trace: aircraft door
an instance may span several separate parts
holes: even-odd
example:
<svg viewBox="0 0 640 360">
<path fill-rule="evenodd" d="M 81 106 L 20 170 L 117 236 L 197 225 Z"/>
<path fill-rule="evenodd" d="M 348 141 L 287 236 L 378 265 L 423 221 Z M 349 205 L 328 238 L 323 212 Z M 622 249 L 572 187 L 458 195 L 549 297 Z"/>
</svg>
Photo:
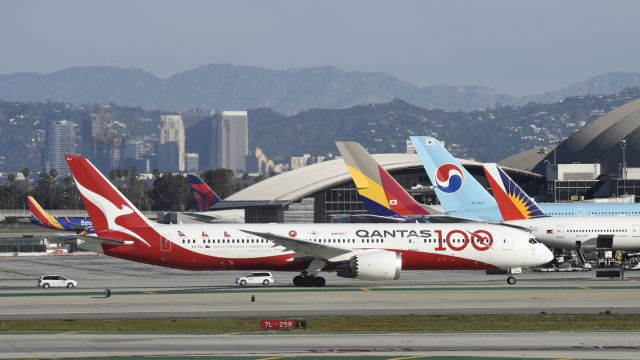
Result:
<svg viewBox="0 0 640 360">
<path fill-rule="evenodd" d="M 503 236 L 503 249 L 506 250 L 512 250 L 513 248 L 513 242 L 512 235 L 509 233 L 504 233 Z"/>
<path fill-rule="evenodd" d="M 556 237 L 559 238 L 564 238 L 564 226 L 562 225 L 557 225 L 556 228 Z"/>
<path fill-rule="evenodd" d="M 171 250 L 171 243 L 170 239 L 171 235 L 169 234 L 161 234 L 160 242 L 161 248 L 161 252 L 170 252 Z"/>
<path fill-rule="evenodd" d="M 636 224 L 633 224 L 632 227 L 632 237 L 640 237 L 640 225 Z"/>
</svg>

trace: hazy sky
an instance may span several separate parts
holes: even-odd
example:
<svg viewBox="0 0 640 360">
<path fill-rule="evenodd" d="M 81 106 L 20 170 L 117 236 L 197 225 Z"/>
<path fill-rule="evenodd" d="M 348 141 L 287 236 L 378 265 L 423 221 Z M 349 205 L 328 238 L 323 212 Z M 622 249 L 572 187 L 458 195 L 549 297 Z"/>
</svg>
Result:
<svg viewBox="0 0 640 360">
<path fill-rule="evenodd" d="M 222 63 L 260 66 L 275 69 L 324 65 L 334 65 L 345 70 L 384 71 L 421 86 L 441 83 L 454 85 L 467 84 L 490 86 L 501 92 L 521 95 L 553 90 L 600 73 L 616 71 L 640 71 L 640 1 L 537 0 L 533 1 L 451 1 L 350 1 L 344 0 L 300 1 L 133 1 L 31 1 L 20 0 L 0 2 L 0 74 L 28 71 L 49 72 L 76 65 L 109 65 L 141 68 L 163 77 L 205 64 Z"/>
</svg>

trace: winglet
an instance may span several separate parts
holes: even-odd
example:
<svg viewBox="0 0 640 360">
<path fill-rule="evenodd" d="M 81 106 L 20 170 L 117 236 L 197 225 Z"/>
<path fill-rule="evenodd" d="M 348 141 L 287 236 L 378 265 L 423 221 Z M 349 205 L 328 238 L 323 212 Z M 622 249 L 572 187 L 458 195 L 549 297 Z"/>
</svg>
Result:
<svg viewBox="0 0 640 360">
<path fill-rule="evenodd" d="M 525 192 L 495 163 L 483 164 L 483 168 L 501 213 L 505 221 L 514 220 L 522 220 L 547 216 Z"/>
</svg>

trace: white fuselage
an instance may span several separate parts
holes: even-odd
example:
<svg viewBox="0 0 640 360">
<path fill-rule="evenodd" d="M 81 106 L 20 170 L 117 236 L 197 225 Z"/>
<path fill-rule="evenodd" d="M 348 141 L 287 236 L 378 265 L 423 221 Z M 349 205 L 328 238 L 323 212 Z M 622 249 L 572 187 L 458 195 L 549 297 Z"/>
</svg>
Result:
<svg viewBox="0 0 640 360">
<path fill-rule="evenodd" d="M 572 249 L 576 248 L 579 241 L 581 248 L 589 250 L 611 246 L 612 249 L 640 251 L 640 216 L 595 216 L 565 217 L 547 217 L 524 220 L 513 220 L 506 223 L 529 228 L 532 234 L 540 241 L 549 246 L 560 248 Z"/>
<path fill-rule="evenodd" d="M 355 254 L 366 251 L 390 251 L 402 253 L 402 269 L 463 269 L 510 268 L 536 266 L 546 263 L 552 259 L 552 254 L 544 245 L 536 242 L 529 233 L 506 226 L 487 224 L 200 224 L 166 225 L 157 224 L 152 227 L 162 237 L 170 240 L 170 244 L 164 243 L 158 258 L 145 256 L 144 262 L 173 267 L 199 269 L 272 269 L 287 268 L 299 258 L 311 257 L 323 259 L 330 263 L 346 262 Z M 272 234 L 297 240 L 305 245 L 308 253 L 294 252 L 258 236 L 246 233 L 241 230 Z M 124 246 L 112 249 L 106 254 L 135 260 L 136 254 L 131 247 Z M 330 249 L 337 248 L 347 250 L 337 254 Z M 145 246 L 136 245 L 139 251 Z"/>
</svg>

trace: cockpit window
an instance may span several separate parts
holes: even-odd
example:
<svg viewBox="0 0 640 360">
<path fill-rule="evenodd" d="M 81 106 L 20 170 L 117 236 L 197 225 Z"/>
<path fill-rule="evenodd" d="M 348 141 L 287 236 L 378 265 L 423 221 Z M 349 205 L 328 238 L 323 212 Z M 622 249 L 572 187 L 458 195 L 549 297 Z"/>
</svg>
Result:
<svg viewBox="0 0 640 360">
<path fill-rule="evenodd" d="M 530 244 L 536 244 L 539 242 L 534 238 L 530 238 L 529 241 Z"/>
</svg>

